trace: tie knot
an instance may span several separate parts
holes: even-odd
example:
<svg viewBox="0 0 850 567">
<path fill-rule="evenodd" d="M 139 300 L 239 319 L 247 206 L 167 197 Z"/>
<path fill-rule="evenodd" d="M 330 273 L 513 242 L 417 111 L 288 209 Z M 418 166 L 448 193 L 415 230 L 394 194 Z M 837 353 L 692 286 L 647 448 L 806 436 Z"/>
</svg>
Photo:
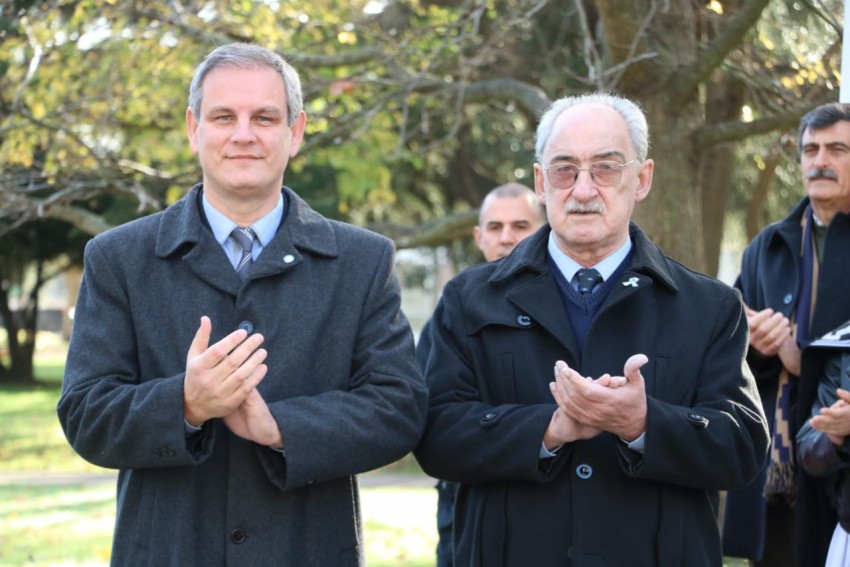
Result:
<svg viewBox="0 0 850 567">
<path fill-rule="evenodd" d="M 237 227 L 230 233 L 240 246 L 243 252 L 252 250 L 255 235 L 254 231 L 250 228 Z"/>
<path fill-rule="evenodd" d="M 597 270 L 593 268 L 581 269 L 576 272 L 576 276 L 578 283 L 578 291 L 583 295 L 591 293 L 596 284 L 602 281 L 602 276 Z"/>
</svg>

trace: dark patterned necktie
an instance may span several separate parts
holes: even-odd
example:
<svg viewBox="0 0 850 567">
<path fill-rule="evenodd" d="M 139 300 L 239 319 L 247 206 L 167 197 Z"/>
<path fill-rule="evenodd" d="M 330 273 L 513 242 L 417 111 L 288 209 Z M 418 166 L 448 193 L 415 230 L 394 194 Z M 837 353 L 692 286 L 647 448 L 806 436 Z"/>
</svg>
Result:
<svg viewBox="0 0 850 567">
<path fill-rule="evenodd" d="M 256 236 L 254 232 L 251 228 L 247 228 L 237 227 L 231 232 L 231 236 L 234 238 L 241 248 L 242 252 L 238 263 L 236 266 L 236 271 L 241 280 L 246 281 L 250 267 L 252 263 L 252 253 L 253 241 Z"/>
<path fill-rule="evenodd" d="M 578 290 L 582 296 L 591 293 L 595 285 L 602 281 L 602 277 L 596 269 L 591 268 L 589 269 L 581 269 L 576 272 L 576 277 L 578 281 Z"/>
</svg>

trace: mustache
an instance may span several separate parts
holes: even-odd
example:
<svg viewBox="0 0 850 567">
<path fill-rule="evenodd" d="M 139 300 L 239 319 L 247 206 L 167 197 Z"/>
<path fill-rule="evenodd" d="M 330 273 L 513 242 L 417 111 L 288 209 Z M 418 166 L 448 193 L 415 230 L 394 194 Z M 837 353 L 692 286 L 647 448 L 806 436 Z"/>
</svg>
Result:
<svg viewBox="0 0 850 567">
<path fill-rule="evenodd" d="M 837 181 L 838 177 L 837 173 L 833 170 L 829 168 L 811 168 L 806 172 L 806 176 L 807 180 L 811 180 L 821 178 L 833 180 Z"/>
<path fill-rule="evenodd" d="M 585 202 L 581 202 L 571 197 L 564 206 L 564 209 L 567 214 L 604 214 L 606 211 L 605 206 L 600 201 L 596 200 Z"/>
</svg>

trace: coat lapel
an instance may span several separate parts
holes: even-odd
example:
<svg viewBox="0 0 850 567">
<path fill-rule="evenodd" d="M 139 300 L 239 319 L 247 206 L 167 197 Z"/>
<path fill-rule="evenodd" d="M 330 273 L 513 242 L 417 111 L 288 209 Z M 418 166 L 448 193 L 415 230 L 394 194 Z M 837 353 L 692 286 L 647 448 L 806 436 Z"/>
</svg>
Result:
<svg viewBox="0 0 850 567">
<path fill-rule="evenodd" d="M 222 291 L 236 295 L 243 285 L 224 252 L 202 218 L 199 200 L 202 187 L 199 183 L 184 197 L 164 211 L 157 236 L 156 254 L 163 258 L 183 252 L 182 259 L 201 280 Z M 334 258 L 338 253 L 337 242 L 330 222 L 316 213 L 288 187 L 282 189 L 286 204 L 285 216 L 279 230 L 252 267 L 249 280 L 276 275 L 299 265 L 303 260 L 302 251 Z"/>
</svg>

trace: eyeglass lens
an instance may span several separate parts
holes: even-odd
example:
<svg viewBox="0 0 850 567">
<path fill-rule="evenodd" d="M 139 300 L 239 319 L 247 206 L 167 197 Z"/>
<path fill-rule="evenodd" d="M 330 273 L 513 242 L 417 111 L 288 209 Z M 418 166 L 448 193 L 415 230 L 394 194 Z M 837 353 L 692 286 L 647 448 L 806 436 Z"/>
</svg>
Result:
<svg viewBox="0 0 850 567">
<path fill-rule="evenodd" d="M 568 163 L 561 163 L 549 165 L 547 172 L 550 184 L 554 187 L 563 188 L 569 188 L 575 185 L 580 171 L 589 171 L 592 181 L 601 186 L 609 186 L 615 184 L 620 180 L 622 173 L 622 168 L 627 164 L 620 164 L 614 161 L 600 161 L 592 163 L 588 168 L 578 168 L 576 165 Z"/>
</svg>

